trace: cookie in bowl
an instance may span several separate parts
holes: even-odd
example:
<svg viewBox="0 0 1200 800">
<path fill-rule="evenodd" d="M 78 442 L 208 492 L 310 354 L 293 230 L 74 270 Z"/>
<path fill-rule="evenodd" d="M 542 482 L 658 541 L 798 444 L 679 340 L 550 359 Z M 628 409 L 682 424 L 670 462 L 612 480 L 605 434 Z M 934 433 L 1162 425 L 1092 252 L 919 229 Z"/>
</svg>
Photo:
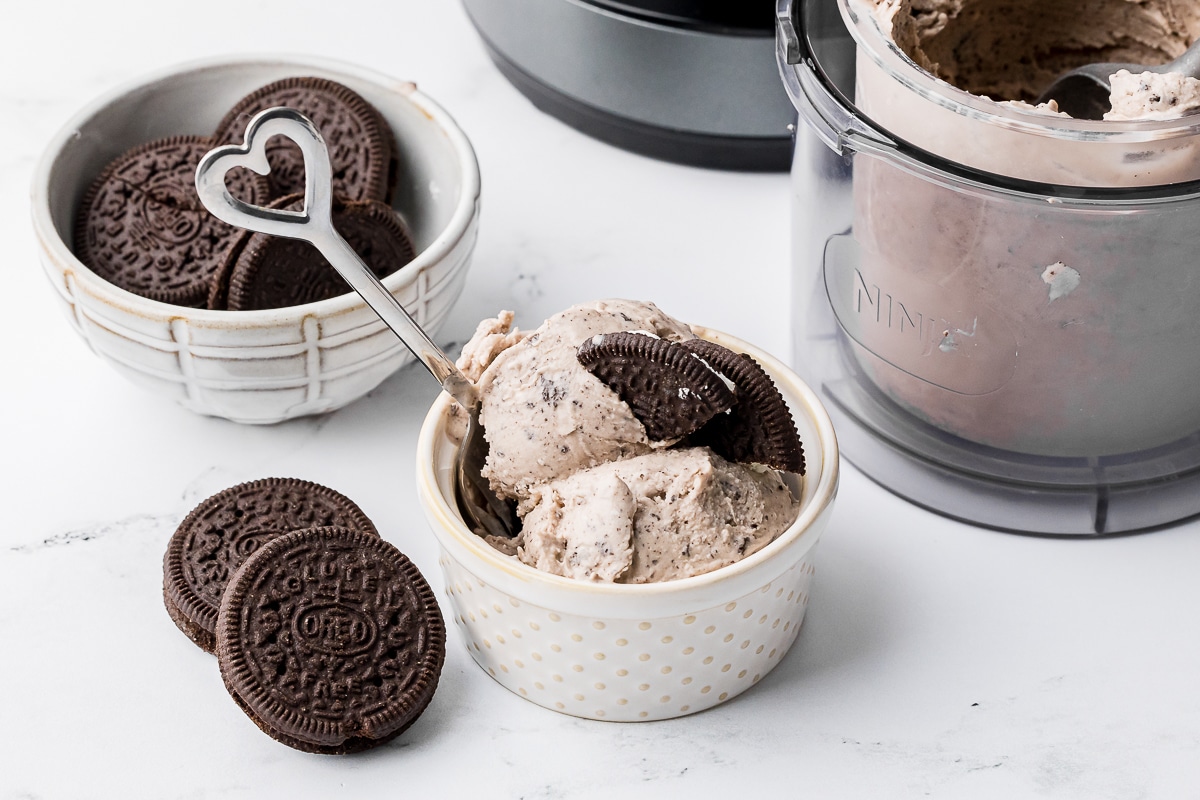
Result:
<svg viewBox="0 0 1200 800">
<path fill-rule="evenodd" d="M 447 112 L 415 86 L 350 64 L 324 60 L 274 57 L 261 60 L 222 58 L 186 64 L 149 75 L 94 101 L 71 118 L 51 140 L 34 173 L 32 213 L 42 264 L 68 321 L 98 355 L 133 382 L 199 413 L 247 423 L 268 423 L 335 410 L 361 397 L 410 360 L 412 356 L 356 294 L 347 293 L 288 307 L 237 311 L 189 307 L 146 296 L 113 282 L 88 265 L 76 245 L 75 226 L 91 187 L 111 162 L 147 142 L 181 136 L 211 137 L 231 109 L 263 87 L 296 78 L 319 79 L 347 87 L 373 107 L 392 133 L 394 148 L 383 171 L 398 181 L 390 204 L 411 238 L 412 258 L 383 277 L 384 285 L 428 331 L 437 332 L 461 292 L 477 235 L 480 192 L 478 164 L 469 141 Z"/>
</svg>

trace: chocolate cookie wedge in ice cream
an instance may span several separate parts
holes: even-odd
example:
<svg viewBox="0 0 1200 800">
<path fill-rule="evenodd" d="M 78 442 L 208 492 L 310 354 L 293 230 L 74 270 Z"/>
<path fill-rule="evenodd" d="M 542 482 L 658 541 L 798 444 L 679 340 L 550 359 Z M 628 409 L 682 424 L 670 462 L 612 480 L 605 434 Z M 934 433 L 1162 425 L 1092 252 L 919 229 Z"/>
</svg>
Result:
<svg viewBox="0 0 1200 800">
<path fill-rule="evenodd" d="M 577 350 L 577 357 L 581 365 L 615 391 L 645 427 L 649 438 L 659 441 L 677 440 L 700 429 L 717 415 L 730 409 L 737 401 L 726 379 L 681 345 L 642 333 L 622 332 L 613 334 L 600 334 L 585 341 Z"/>
<path fill-rule="evenodd" d="M 733 352 L 713 342 L 695 338 L 682 345 L 733 384 L 734 402 L 728 413 L 719 414 L 698 430 L 692 438 L 692 443 L 708 445 L 732 461 L 759 464 L 783 471 L 804 475 L 805 463 L 803 448 L 794 421 L 784 399 L 764 369 L 750 356 Z"/>
</svg>

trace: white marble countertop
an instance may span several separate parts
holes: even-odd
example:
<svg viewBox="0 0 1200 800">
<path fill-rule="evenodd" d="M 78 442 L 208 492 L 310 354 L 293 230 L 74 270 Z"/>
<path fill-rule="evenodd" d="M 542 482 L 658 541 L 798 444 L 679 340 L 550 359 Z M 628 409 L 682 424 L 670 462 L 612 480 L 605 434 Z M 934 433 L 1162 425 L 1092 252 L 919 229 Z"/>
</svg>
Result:
<svg viewBox="0 0 1200 800">
<path fill-rule="evenodd" d="M 292 751 L 261 734 L 225 694 L 214 660 L 179 635 L 161 605 L 161 557 L 174 526 L 200 499 L 237 482 L 274 475 L 301 476 L 342 490 L 440 587 L 436 548 L 416 502 L 412 462 L 419 422 L 436 391 L 410 367 L 349 408 L 321 418 L 255 429 L 197 416 L 130 385 L 86 349 L 61 316 L 37 262 L 27 206 L 32 167 L 50 135 L 90 97 L 152 69 L 220 53 L 292 52 L 344 59 L 417 83 L 455 116 L 477 148 L 485 188 L 481 235 L 468 287 L 439 339 L 461 342 L 479 318 L 511 306 L 524 327 L 573 302 L 604 296 L 648 297 L 678 317 L 728 331 L 785 357 L 790 349 L 788 176 L 732 174 L 658 163 L 596 142 L 537 111 L 498 74 L 454 0 L 310 2 L 104 3 L 65 1 L 9 5 L 1 16 L 0 228 L 5 254 L 3 437 L 3 522 L 0 526 L 0 798 L 479 797 L 571 798 L 692 796 L 1176 798 L 1200 796 L 1200 522 L 1142 535 L 1089 542 L 1035 539 L 976 529 L 932 515 L 892 496 L 846 464 L 837 510 L 820 548 L 815 588 L 803 632 L 782 664 L 746 694 L 705 713 L 662 723 L 620 724 L 584 721 L 546 711 L 500 688 L 472 662 L 453 626 L 440 690 L 419 723 L 391 744 L 355 758 L 316 757 Z"/>
</svg>

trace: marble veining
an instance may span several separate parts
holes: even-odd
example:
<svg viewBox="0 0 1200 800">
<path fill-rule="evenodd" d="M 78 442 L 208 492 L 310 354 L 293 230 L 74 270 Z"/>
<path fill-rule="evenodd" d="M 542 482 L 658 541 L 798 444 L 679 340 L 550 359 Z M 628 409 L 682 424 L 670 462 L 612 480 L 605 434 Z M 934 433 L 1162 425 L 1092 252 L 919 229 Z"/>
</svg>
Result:
<svg viewBox="0 0 1200 800">
<path fill-rule="evenodd" d="M 7 7 L 0 22 L 0 246 L 4 247 L 3 380 L 0 554 L 0 800 L 396 797 L 635 798 L 1049 798 L 1075 800 L 1196 797 L 1200 781 L 1200 580 L 1200 521 L 1107 541 L 1059 541 L 1006 535 L 967 527 L 912 507 L 844 465 L 841 496 L 821 545 L 811 602 L 794 648 L 757 685 L 722 706 L 678 720 L 641 723 L 588 722 L 547 711 L 500 687 L 470 659 L 462 633 L 450 624 L 446 667 L 431 707 L 409 731 L 386 747 L 351 758 L 316 757 L 292 751 L 261 734 L 227 696 L 213 659 L 179 634 L 161 605 L 162 554 L 174 526 L 201 498 L 244 480 L 280 475 L 312 479 L 350 495 L 430 580 L 447 609 L 435 544 L 417 505 L 413 458 L 419 424 L 437 391 L 427 377 L 405 368 L 362 399 L 330 415 L 253 428 L 201 416 L 137 389 L 91 353 L 75 334 L 37 263 L 27 201 L 33 168 L 47 139 L 88 100 L 151 70 L 224 52 L 298 52 L 348 60 L 420 85 L 451 112 L 476 147 L 483 177 L 482 226 L 467 284 L 438 337 L 450 350 L 470 336 L 478 319 L 512 307 L 523 328 L 574 302 L 610 295 L 651 299 L 674 316 L 724 330 L 787 359 L 791 328 L 789 260 L 789 176 L 731 174 L 660 163 L 596 142 L 541 113 L 499 76 L 457 2 L 344 0 L 330 24 L 327 4 L 214 1 L 190 6 L 133 0 L 116 5 L 64 0 Z"/>
<path fill-rule="evenodd" d="M 44 537 L 40 541 L 10 546 L 9 550 L 14 553 L 33 554 L 46 549 L 72 546 L 86 542 L 97 542 L 111 536 L 131 534 L 135 535 L 159 532 L 163 530 L 173 530 L 181 517 L 175 515 L 163 516 L 139 514 L 127 518 L 83 528 L 54 533 Z"/>
</svg>

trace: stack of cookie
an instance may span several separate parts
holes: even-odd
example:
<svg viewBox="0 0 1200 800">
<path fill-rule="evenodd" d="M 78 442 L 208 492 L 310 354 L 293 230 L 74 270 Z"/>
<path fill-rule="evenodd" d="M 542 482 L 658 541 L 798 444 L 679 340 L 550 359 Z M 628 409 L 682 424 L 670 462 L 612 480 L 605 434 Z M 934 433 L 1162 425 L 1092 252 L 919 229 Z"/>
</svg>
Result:
<svg viewBox="0 0 1200 800">
<path fill-rule="evenodd" d="M 195 189 L 195 169 L 205 153 L 217 146 L 242 142 L 247 123 L 258 111 L 279 106 L 295 108 L 313 120 L 327 142 L 333 173 L 333 225 L 381 279 L 411 261 L 416 252 L 408 228 L 390 205 L 397 179 L 394 135 L 377 109 L 348 87 L 326 79 L 299 76 L 269 84 L 244 97 L 225 115 L 212 136 L 176 136 L 149 142 L 126 151 L 107 166 L 88 189 L 75 220 L 75 255 L 100 277 L 135 294 L 174 305 L 219 310 L 252 310 L 300 305 L 347 293 L 350 288 L 310 243 L 240 230 L 216 219 L 202 205 Z M 294 209 L 302 208 L 305 176 L 301 151 L 294 143 L 278 137 L 266 144 L 270 173 L 263 177 L 247 170 L 233 170 L 226 179 L 233 196 L 255 205 Z"/>
<path fill-rule="evenodd" d="M 164 560 L 164 602 L 173 621 L 199 647 L 216 654 L 224 683 L 234 700 L 261 729 L 280 742 L 306 752 L 340 754 L 364 750 L 395 738 L 418 718 L 432 699 L 445 657 L 445 625 L 432 590 L 412 561 L 378 536 L 375 526 L 354 502 L 332 489 L 302 480 L 273 478 L 236 485 L 203 501 L 181 523 L 171 539 Z"/>
</svg>

